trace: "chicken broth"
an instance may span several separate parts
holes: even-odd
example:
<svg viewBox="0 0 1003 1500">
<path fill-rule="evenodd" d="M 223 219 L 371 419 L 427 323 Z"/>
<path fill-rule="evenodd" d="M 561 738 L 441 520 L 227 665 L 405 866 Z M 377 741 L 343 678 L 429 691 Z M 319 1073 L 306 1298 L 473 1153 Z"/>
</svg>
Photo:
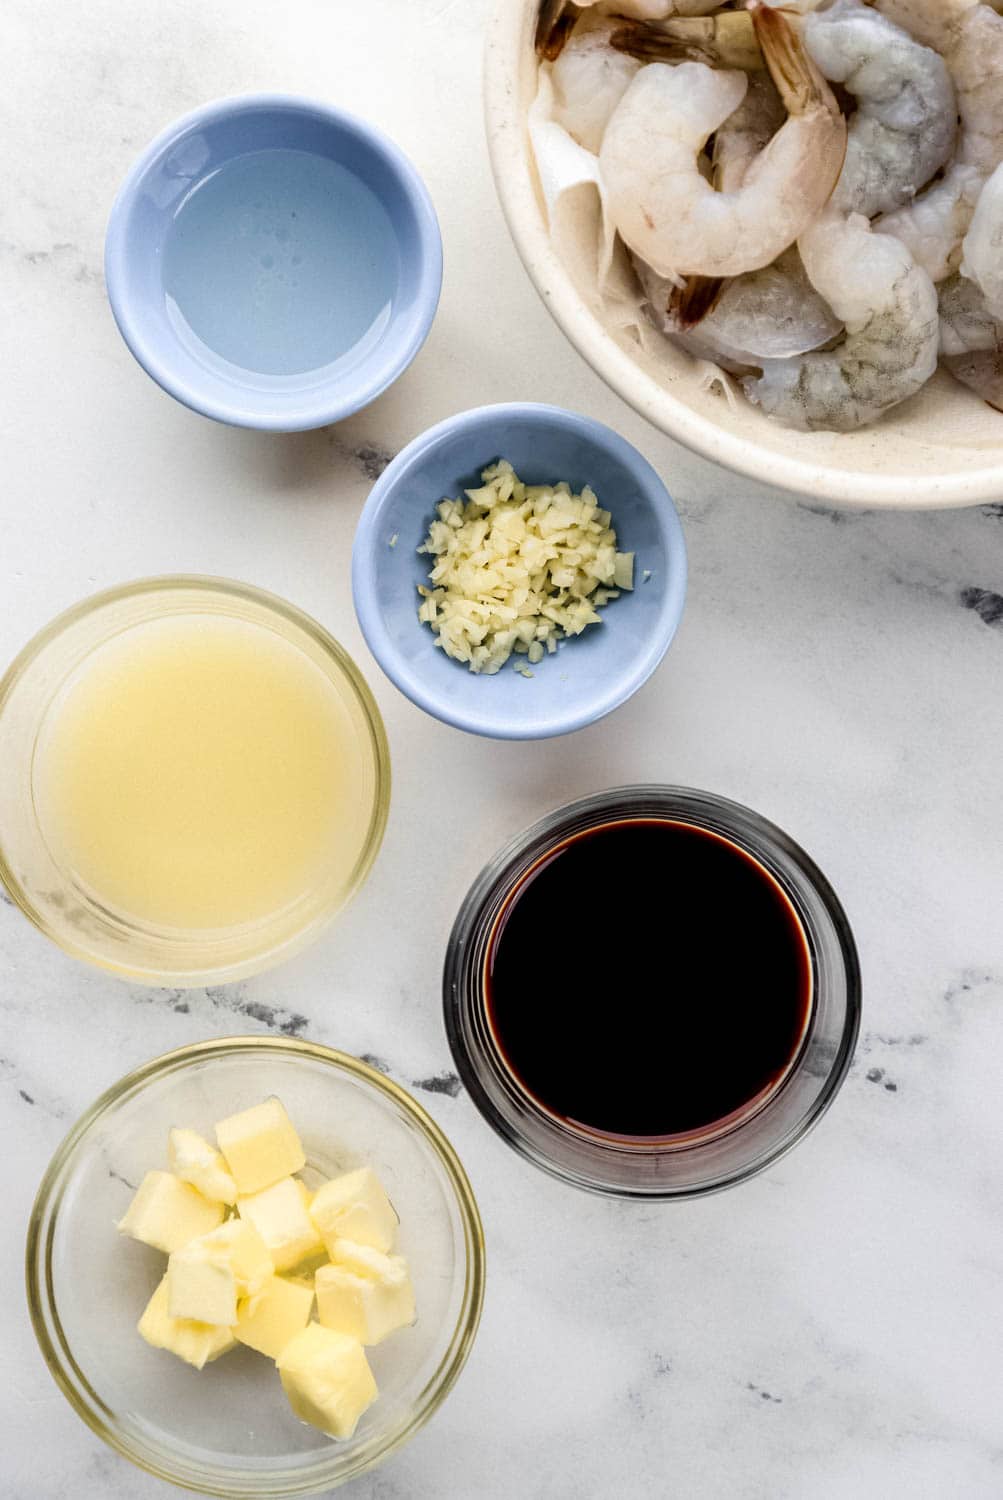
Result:
<svg viewBox="0 0 1003 1500">
<path fill-rule="evenodd" d="M 302 651 L 276 633 L 246 621 L 209 614 L 176 615 L 136 624 L 103 644 L 70 678 L 51 706 L 34 765 L 33 790 L 47 844 L 58 864 L 106 910 L 145 927 L 204 930 L 258 923 L 308 900 L 321 883 L 347 881 L 364 837 L 366 768 L 356 744 L 349 706 L 340 690 Z"/>
</svg>

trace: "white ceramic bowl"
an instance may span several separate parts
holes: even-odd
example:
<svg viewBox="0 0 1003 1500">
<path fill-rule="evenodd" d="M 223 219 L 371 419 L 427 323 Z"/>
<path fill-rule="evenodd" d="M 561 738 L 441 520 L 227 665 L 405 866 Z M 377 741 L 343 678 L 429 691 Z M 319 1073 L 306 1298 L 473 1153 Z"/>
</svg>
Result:
<svg viewBox="0 0 1003 1500">
<path fill-rule="evenodd" d="M 539 0 L 498 0 L 487 33 L 484 78 L 488 143 L 498 191 L 513 239 L 531 278 L 557 322 L 584 358 L 620 396 L 661 430 L 698 453 L 737 472 L 795 492 L 845 505 L 910 509 L 974 505 L 1003 496 L 1003 415 L 985 405 L 941 370 L 919 395 L 873 426 L 851 434 L 801 433 L 776 425 L 742 400 L 733 409 L 722 396 L 701 389 L 689 357 L 666 345 L 665 358 L 646 355 L 626 336 L 606 331 L 550 245 L 545 211 L 527 133 L 527 111 L 536 91 L 537 65 L 532 42 Z"/>
</svg>

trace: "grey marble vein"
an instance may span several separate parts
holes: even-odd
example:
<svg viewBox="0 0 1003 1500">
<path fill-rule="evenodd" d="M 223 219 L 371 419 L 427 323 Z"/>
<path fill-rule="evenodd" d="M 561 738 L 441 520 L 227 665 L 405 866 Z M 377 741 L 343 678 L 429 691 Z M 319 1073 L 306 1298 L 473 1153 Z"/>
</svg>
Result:
<svg viewBox="0 0 1003 1500">
<path fill-rule="evenodd" d="M 454 1072 L 445 1071 L 425 1078 L 412 1080 L 412 1087 L 431 1093 L 444 1095 L 450 1098 L 456 1098 L 462 1090 L 462 1082 Z"/>
<path fill-rule="evenodd" d="M 961 590 L 960 599 L 965 608 L 973 610 L 983 623 L 989 626 L 1003 625 L 1003 594 L 990 589 L 978 587 L 966 587 Z"/>
</svg>

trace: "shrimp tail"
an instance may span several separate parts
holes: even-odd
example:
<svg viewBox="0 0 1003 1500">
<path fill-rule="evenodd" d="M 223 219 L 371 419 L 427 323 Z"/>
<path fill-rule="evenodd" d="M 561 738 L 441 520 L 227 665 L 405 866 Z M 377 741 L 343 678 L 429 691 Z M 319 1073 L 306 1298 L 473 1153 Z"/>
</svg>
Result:
<svg viewBox="0 0 1003 1500">
<path fill-rule="evenodd" d="M 537 55 L 547 61 L 554 61 L 560 54 L 581 13 L 580 8 L 570 0 L 541 0 L 537 21 L 534 43 Z"/>
<path fill-rule="evenodd" d="M 683 331 L 694 328 L 713 311 L 726 285 L 725 278 L 693 275 L 687 277 L 683 286 L 673 288 L 668 301 L 667 312 L 672 321 Z"/>
<path fill-rule="evenodd" d="M 693 60 L 715 67 L 733 68 L 749 73 L 765 69 L 763 54 L 756 36 L 751 16 L 743 12 L 728 12 L 717 16 L 699 17 L 679 17 L 656 21 L 637 21 L 621 25 L 610 37 L 610 46 L 643 62 Z"/>
<path fill-rule="evenodd" d="M 746 10 L 750 13 L 754 30 L 767 66 L 789 115 L 803 115 L 821 108 L 827 111 L 834 120 L 842 121 L 842 114 L 835 96 L 805 47 L 802 35 L 790 22 L 782 11 L 759 0 L 747 0 Z"/>
</svg>

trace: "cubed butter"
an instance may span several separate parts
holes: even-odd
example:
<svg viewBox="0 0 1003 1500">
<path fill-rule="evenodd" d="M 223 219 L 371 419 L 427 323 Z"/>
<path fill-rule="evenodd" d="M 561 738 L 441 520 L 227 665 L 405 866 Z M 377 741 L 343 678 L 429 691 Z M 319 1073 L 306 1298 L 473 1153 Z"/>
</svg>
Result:
<svg viewBox="0 0 1003 1500">
<path fill-rule="evenodd" d="M 222 1155 L 194 1130 L 174 1128 L 168 1134 L 168 1157 L 170 1169 L 179 1179 L 192 1185 L 206 1198 L 228 1205 L 236 1203 L 237 1189 L 232 1175 L 228 1170 Z"/>
<path fill-rule="evenodd" d="M 311 1256 L 323 1251 L 323 1242 L 307 1211 L 300 1184 L 290 1176 L 254 1194 L 238 1197 L 238 1211 L 242 1219 L 251 1223 L 260 1235 L 270 1254 L 275 1271 L 287 1270 Z"/>
<path fill-rule="evenodd" d="M 185 1248 L 185 1253 L 199 1255 L 216 1262 L 228 1264 L 233 1273 L 237 1298 L 254 1298 L 268 1285 L 274 1273 L 274 1267 L 266 1246 L 252 1224 L 238 1218 L 232 1218 L 207 1235 Z"/>
<path fill-rule="evenodd" d="M 312 1322 L 285 1346 L 277 1361 L 280 1377 L 292 1410 L 298 1418 L 337 1438 L 351 1438 L 361 1415 L 377 1397 L 377 1387 L 361 1344 L 356 1340 Z"/>
<path fill-rule="evenodd" d="M 236 1341 L 231 1328 L 172 1317 L 169 1311 L 168 1277 L 165 1275 L 154 1292 L 138 1324 L 139 1334 L 153 1347 L 166 1350 L 199 1369 L 234 1347 Z"/>
<path fill-rule="evenodd" d="M 234 1332 L 237 1340 L 276 1361 L 288 1343 L 305 1328 L 309 1320 L 314 1298 L 313 1287 L 275 1275 L 259 1296 L 239 1304 Z"/>
<path fill-rule="evenodd" d="M 215 1129 L 218 1144 L 236 1184 L 239 1195 L 253 1194 L 302 1169 L 306 1160 L 300 1140 L 281 1102 L 273 1097 L 260 1104 L 218 1122 Z"/>
<path fill-rule="evenodd" d="M 319 1321 L 323 1325 L 354 1338 L 367 1345 L 378 1344 L 391 1333 L 414 1322 L 415 1310 L 413 1291 L 404 1257 L 397 1255 L 389 1256 L 372 1248 L 341 1240 L 334 1244 L 335 1260 L 317 1270 L 315 1282 Z"/>
<path fill-rule="evenodd" d="M 197 1253 L 200 1242 L 196 1240 L 172 1254 L 168 1262 L 168 1310 L 171 1317 L 230 1327 L 236 1322 L 237 1310 L 236 1280 L 229 1259 Z"/>
<path fill-rule="evenodd" d="M 225 1211 L 222 1203 L 208 1200 L 190 1184 L 181 1181 L 169 1172 L 154 1170 L 146 1173 L 129 1207 L 117 1226 L 118 1230 L 169 1255 L 193 1239 L 211 1230 L 222 1222 Z"/>
<path fill-rule="evenodd" d="M 319 1189 L 311 1201 L 310 1215 L 322 1237 L 329 1255 L 333 1256 L 333 1244 L 342 1238 L 386 1252 L 392 1248 L 397 1226 L 397 1217 L 378 1178 L 370 1168 L 364 1167 L 332 1179 Z"/>
</svg>

